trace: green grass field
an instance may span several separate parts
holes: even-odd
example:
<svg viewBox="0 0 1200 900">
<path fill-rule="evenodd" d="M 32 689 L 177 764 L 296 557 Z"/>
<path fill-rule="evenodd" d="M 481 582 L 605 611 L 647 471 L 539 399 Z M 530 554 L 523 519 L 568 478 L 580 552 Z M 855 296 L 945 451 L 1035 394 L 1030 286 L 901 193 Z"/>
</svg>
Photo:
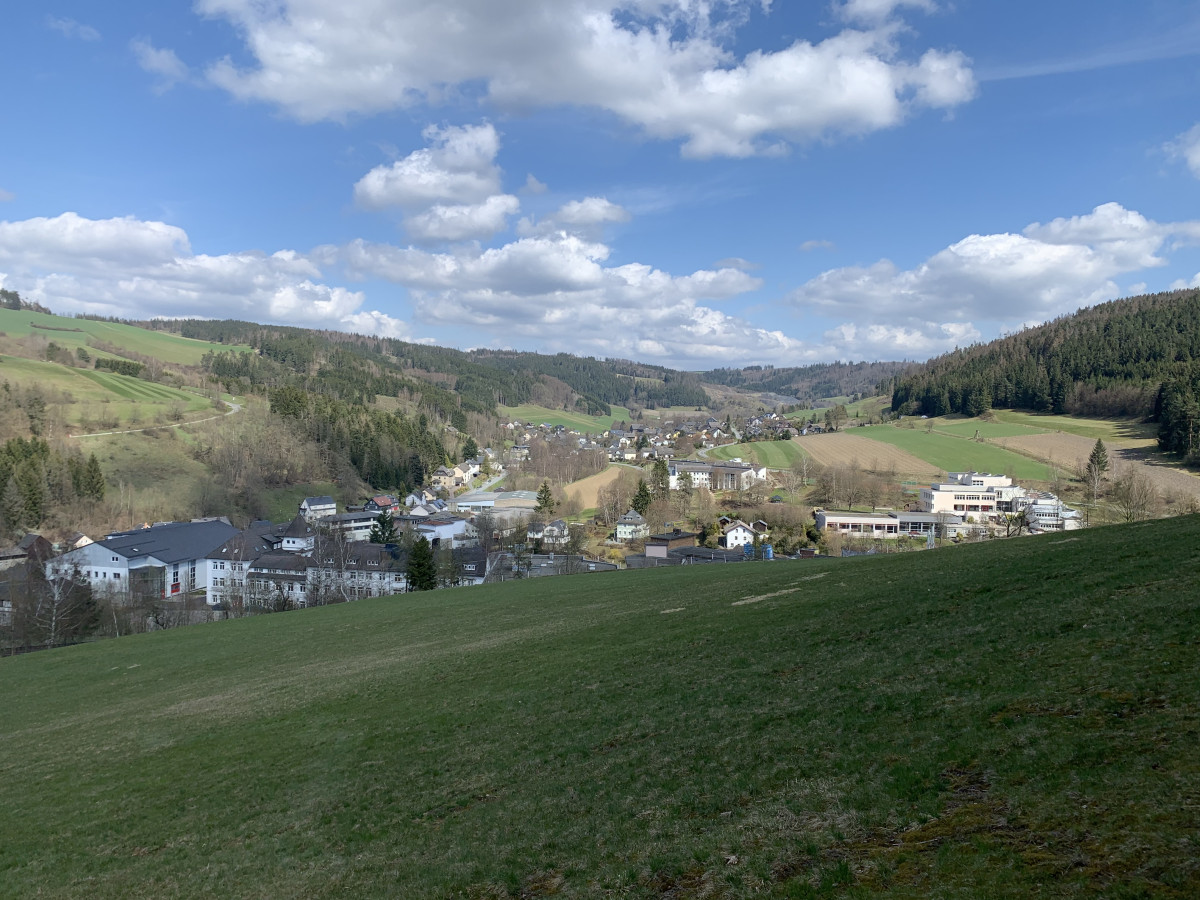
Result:
<svg viewBox="0 0 1200 900">
<path fill-rule="evenodd" d="M 1010 472 L 1018 480 L 1047 480 L 1051 477 L 1048 467 L 1043 463 L 993 445 L 939 432 L 927 433 L 923 428 L 909 429 L 892 425 L 881 425 L 852 430 L 853 434 L 893 445 L 945 471 L 976 471 L 1002 474 Z"/>
<path fill-rule="evenodd" d="M 1099 419 L 1041 414 L 1010 410 L 997 409 L 992 412 L 999 422 L 1034 427 L 1044 431 L 1060 431 L 1116 444 L 1127 444 L 1134 442 L 1143 444 L 1154 443 L 1157 433 L 1157 426 L 1132 419 Z"/>
<path fill-rule="evenodd" d="M 983 439 L 1015 437 L 1045 433 L 1050 429 L 1019 423 L 995 422 L 986 421 L 976 418 L 937 418 L 932 420 L 935 432 L 971 439 L 978 433 Z M 904 426 L 912 425 L 915 430 L 923 431 L 930 420 L 921 420 L 910 417 L 902 421 Z"/>
<path fill-rule="evenodd" d="M 38 386 L 50 394 L 66 398 L 63 408 L 67 426 L 77 432 L 82 426 L 88 430 L 106 430 L 154 425 L 158 419 L 173 410 L 180 411 L 187 420 L 215 413 L 209 400 L 194 393 L 102 370 L 78 369 L 57 364 L 4 355 L 0 360 L 0 380 L 27 387 Z"/>
<path fill-rule="evenodd" d="M 737 457 L 776 469 L 788 468 L 805 453 L 799 446 L 791 441 L 761 441 L 749 443 L 736 443 L 717 447 L 707 451 L 705 458 L 712 460 L 729 460 Z"/>
<path fill-rule="evenodd" d="M 95 338 L 165 362 L 196 366 L 203 355 L 211 350 L 225 351 L 229 350 L 248 351 L 246 346 L 221 345 L 123 324 L 71 318 L 0 308 L 0 332 L 17 337 L 35 335 L 73 350 L 77 347 L 86 347 L 89 338 Z M 95 356 L 98 352 L 88 347 L 88 352 Z"/>
<path fill-rule="evenodd" d="M 0 660 L 5 712 L 0 719 L 0 878 L 5 896 L 87 897 L 720 897 L 1191 897 L 1200 895 L 1200 678 L 1200 516 L 886 557 L 694 567 L 544 579 L 399 597 L 188 628 Z"/>
</svg>

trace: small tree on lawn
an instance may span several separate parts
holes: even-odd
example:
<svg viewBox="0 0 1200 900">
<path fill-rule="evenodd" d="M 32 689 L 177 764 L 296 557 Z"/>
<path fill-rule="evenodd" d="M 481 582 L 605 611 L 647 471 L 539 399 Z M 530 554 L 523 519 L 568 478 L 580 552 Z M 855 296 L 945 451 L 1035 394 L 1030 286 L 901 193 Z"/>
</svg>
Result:
<svg viewBox="0 0 1200 900">
<path fill-rule="evenodd" d="M 1105 476 L 1109 468 L 1108 454 L 1102 440 L 1098 439 L 1091 452 L 1085 471 L 1086 480 L 1092 495 L 1093 503 L 1097 500 L 1101 490 Z"/>
<path fill-rule="evenodd" d="M 415 541 L 409 554 L 406 573 L 409 591 L 420 591 L 436 589 L 438 580 L 438 573 L 431 546 L 427 538 L 423 535 Z"/>
</svg>

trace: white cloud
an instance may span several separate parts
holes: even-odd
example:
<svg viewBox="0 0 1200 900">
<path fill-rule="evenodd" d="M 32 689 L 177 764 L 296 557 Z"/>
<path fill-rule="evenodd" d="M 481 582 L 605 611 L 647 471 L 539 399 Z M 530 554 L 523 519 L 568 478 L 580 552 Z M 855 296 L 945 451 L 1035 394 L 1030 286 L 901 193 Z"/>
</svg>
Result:
<svg viewBox="0 0 1200 900">
<path fill-rule="evenodd" d="M 540 181 L 533 174 L 528 174 L 524 188 L 524 192 L 533 195 L 544 194 L 548 189 L 546 184 Z"/>
<path fill-rule="evenodd" d="M 7 190 L 0 188 L 0 202 L 10 202 L 15 199 L 15 194 Z"/>
<path fill-rule="evenodd" d="M 1106 203 L 1085 215 L 1029 225 L 1022 234 L 971 235 L 935 254 L 914 269 L 902 270 L 886 259 L 865 267 L 848 267 L 826 271 L 792 293 L 789 299 L 799 309 L 845 320 L 851 330 L 840 332 L 845 340 L 878 347 L 910 347 L 909 357 L 947 349 L 980 336 L 976 323 L 991 323 L 1009 326 L 1048 319 L 1119 295 L 1116 276 L 1167 264 L 1164 253 L 1177 244 L 1196 240 L 1200 232 L 1200 221 L 1160 224 L 1115 203 Z"/>
<path fill-rule="evenodd" d="M 363 310 L 364 294 L 321 283 L 321 271 L 311 259 L 290 250 L 269 254 L 254 251 L 214 256 L 192 253 L 186 233 L 175 226 L 129 218 L 90 220 L 69 211 L 57 217 L 0 223 L 0 278 L 24 295 L 60 312 L 82 312 L 132 317 L 167 316 L 233 317 L 351 331 L 369 323 L 373 332 L 401 336 L 408 334 L 407 324 L 382 313 Z"/>
<path fill-rule="evenodd" d="M 500 171 L 494 161 L 499 149 L 499 136 L 492 125 L 487 123 L 476 126 L 438 128 L 430 125 L 422 134 L 433 146 L 412 153 L 391 165 L 375 167 L 354 186 L 354 195 L 357 203 L 365 209 L 406 208 L 423 207 L 438 203 L 466 204 L 477 203 L 500 191 Z"/>
<path fill-rule="evenodd" d="M 838 17 L 846 21 L 871 25 L 889 20 L 897 10 L 903 8 L 912 8 L 927 12 L 935 11 L 937 5 L 931 0 L 844 0 L 834 3 L 834 10 Z"/>
<path fill-rule="evenodd" d="M 510 195 L 494 195 L 478 204 L 450 205 L 436 205 L 424 212 L 406 219 L 405 226 L 411 236 L 420 241 L 458 241 L 472 239 L 489 238 L 507 228 L 508 218 L 519 211 L 520 203 L 517 197 Z"/>
<path fill-rule="evenodd" d="M 631 218 L 630 213 L 621 206 L 601 197 L 594 196 L 566 203 L 555 212 L 539 221 L 527 218 L 518 223 L 518 233 L 523 236 L 546 235 L 560 231 L 598 239 L 604 225 L 628 222 Z"/>
<path fill-rule="evenodd" d="M 141 69 L 160 78 L 156 88 L 160 92 L 168 90 L 177 83 L 185 81 L 189 78 L 189 69 L 172 50 L 156 48 L 145 38 L 135 38 L 129 43 Z"/>
<path fill-rule="evenodd" d="M 1200 124 L 1197 124 L 1187 131 L 1179 135 L 1163 147 L 1171 158 L 1183 160 L 1194 175 L 1200 179 Z"/>
<path fill-rule="evenodd" d="M 817 359 L 820 349 L 703 305 L 704 301 L 724 301 L 761 287 L 761 280 L 732 267 L 674 276 L 644 264 L 604 265 L 610 253 L 607 245 L 562 232 L 521 239 L 493 249 L 463 248 L 448 254 L 356 241 L 342 250 L 347 269 L 361 276 L 386 279 L 409 288 L 419 320 L 427 324 L 451 326 L 469 322 L 507 343 L 520 339 L 535 341 L 540 348 L 657 361 L 691 368 L 768 359 L 805 361 Z"/>
<path fill-rule="evenodd" d="M 80 23 L 75 20 L 63 17 L 49 16 L 46 21 L 47 26 L 69 38 L 74 38 L 90 42 L 100 40 L 101 35 L 94 27 Z"/>
<path fill-rule="evenodd" d="M 893 39 L 899 27 L 889 18 L 898 7 L 929 7 L 918 0 L 854 0 L 839 7 L 847 19 L 867 24 L 865 31 L 849 28 L 817 42 L 799 40 L 777 51 L 755 50 L 739 58 L 726 48 L 755 0 L 704 2 L 657 0 L 489 0 L 450 0 L 434 5 L 418 0 L 287 0 L 268 4 L 250 0 L 199 0 L 200 12 L 232 22 L 256 62 L 246 69 L 225 58 L 208 67 L 208 79 L 239 97 L 277 104 L 302 121 L 337 119 L 441 100 L 447 95 L 484 89 L 491 100 L 507 109 L 572 104 L 607 109 L 656 138 L 684 140 L 684 153 L 698 157 L 779 152 L 787 145 L 841 135 L 855 135 L 893 126 L 920 107 L 951 108 L 972 99 L 976 88 L 968 60 L 961 53 L 929 49 L 915 59 L 905 59 Z"/>
<path fill-rule="evenodd" d="M 819 239 L 814 239 L 803 242 L 800 246 L 800 250 L 804 252 L 810 252 L 818 250 L 832 250 L 836 249 L 836 245 L 832 241 Z"/>
</svg>

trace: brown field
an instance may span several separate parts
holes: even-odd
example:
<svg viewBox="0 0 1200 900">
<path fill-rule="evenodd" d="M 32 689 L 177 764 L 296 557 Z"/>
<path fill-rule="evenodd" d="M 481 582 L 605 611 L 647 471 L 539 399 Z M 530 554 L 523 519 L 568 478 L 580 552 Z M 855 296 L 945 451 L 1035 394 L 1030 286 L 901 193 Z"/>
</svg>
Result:
<svg viewBox="0 0 1200 900">
<path fill-rule="evenodd" d="M 598 495 L 600 491 L 615 482 L 623 470 L 620 466 L 611 466 L 603 471 L 565 486 L 564 493 L 577 495 L 583 509 L 595 508 L 598 504 Z M 623 471 L 633 471 L 631 468 Z"/>
<path fill-rule="evenodd" d="M 1080 436 L 1059 432 L 1053 433 L 994 439 L 990 442 L 1057 464 L 1072 472 L 1084 466 L 1095 444 L 1094 440 Z M 1155 485 L 1164 497 L 1183 495 L 1200 497 L 1200 479 L 1185 470 L 1164 464 L 1164 456 L 1140 447 L 1123 447 L 1107 445 L 1111 462 L 1137 466 Z"/>
<path fill-rule="evenodd" d="M 940 471 L 929 463 L 900 449 L 881 442 L 843 432 L 829 434 L 801 436 L 792 439 L 821 466 L 845 465 L 856 461 L 861 468 L 882 473 L 894 473 L 898 476 L 931 481 L 940 477 Z"/>
</svg>

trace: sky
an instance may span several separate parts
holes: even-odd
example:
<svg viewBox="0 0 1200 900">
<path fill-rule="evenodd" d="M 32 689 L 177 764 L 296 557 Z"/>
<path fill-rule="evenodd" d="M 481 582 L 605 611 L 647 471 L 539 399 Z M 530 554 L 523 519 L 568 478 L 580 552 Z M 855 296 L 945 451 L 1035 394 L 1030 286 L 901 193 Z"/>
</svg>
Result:
<svg viewBox="0 0 1200 900">
<path fill-rule="evenodd" d="M 1191 0 L 831 0 L 197 0 L 193 3 L 51 1 L 12 5 L 0 14 L 7 49 L 0 61 L 0 284 L 65 315 L 232 318 L 376 334 L 458 348 L 491 347 L 623 358 L 687 369 L 929 357 L 1122 296 L 1200 285 L 1200 5 Z"/>
</svg>

